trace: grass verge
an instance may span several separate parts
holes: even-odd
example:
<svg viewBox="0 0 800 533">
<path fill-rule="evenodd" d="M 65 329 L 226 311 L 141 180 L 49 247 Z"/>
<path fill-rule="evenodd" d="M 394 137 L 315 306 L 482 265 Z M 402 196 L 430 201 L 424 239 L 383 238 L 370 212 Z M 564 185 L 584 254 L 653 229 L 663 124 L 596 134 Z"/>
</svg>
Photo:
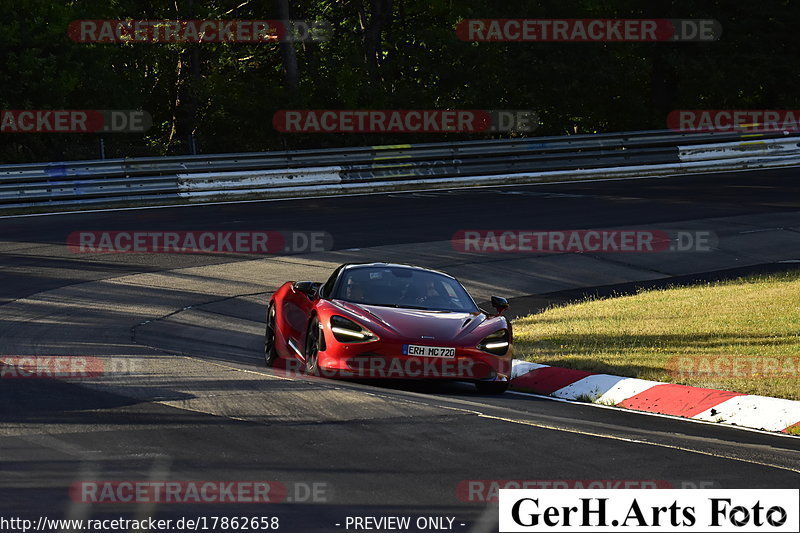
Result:
<svg viewBox="0 0 800 533">
<path fill-rule="evenodd" d="M 517 358 L 549 365 L 753 394 L 800 400 L 800 270 L 787 273 L 757 276 L 703 285 L 643 291 L 635 295 L 578 302 L 519 319 L 515 323 L 515 353 Z"/>
</svg>

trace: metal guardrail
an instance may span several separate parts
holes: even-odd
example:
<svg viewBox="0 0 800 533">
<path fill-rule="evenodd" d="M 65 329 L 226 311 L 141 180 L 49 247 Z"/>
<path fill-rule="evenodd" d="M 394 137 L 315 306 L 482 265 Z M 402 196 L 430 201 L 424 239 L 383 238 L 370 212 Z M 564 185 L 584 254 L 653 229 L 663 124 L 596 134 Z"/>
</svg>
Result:
<svg viewBox="0 0 800 533">
<path fill-rule="evenodd" d="M 50 207 L 67 208 L 86 206 L 129 204 L 142 205 L 222 198 L 284 196 L 291 194 L 303 195 L 316 188 L 319 193 L 334 193 L 348 186 L 367 186 L 371 184 L 424 186 L 450 177 L 454 183 L 465 184 L 464 178 L 488 176 L 524 176 L 528 174 L 613 168 L 676 165 L 690 161 L 696 163 L 765 157 L 787 157 L 800 150 L 786 131 L 757 134 L 729 133 L 678 133 L 667 130 L 622 133 L 417 144 L 312 150 L 40 163 L 0 166 L 0 211 Z"/>
<path fill-rule="evenodd" d="M 633 147 L 638 144 L 674 146 L 678 140 L 691 139 L 693 144 L 700 142 L 713 142 L 742 139 L 740 134 L 684 134 L 660 131 L 613 134 L 584 135 L 568 137 L 550 137 L 481 141 L 470 141 L 459 143 L 435 143 L 408 145 L 375 146 L 337 149 L 220 154 L 191 156 L 180 156 L 37 163 L 14 165 L 0 165 L 0 183 L 9 180 L 39 179 L 49 177 L 89 177 L 96 174 L 104 176 L 133 176 L 142 173 L 158 173 L 269 168 L 300 168 L 304 166 L 348 163 L 353 164 L 373 160 L 375 155 L 401 156 L 413 152 L 417 159 L 441 157 L 447 155 L 480 155 L 488 151 L 530 149 L 551 152 L 594 148 L 612 148 Z"/>
</svg>

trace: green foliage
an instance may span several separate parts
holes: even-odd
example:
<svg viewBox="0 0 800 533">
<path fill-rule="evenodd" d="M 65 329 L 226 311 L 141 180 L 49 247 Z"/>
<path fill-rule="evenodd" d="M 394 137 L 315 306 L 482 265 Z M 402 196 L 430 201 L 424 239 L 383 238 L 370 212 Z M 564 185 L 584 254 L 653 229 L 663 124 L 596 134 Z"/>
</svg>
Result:
<svg viewBox="0 0 800 533">
<path fill-rule="evenodd" d="M 670 110 L 689 108 L 798 108 L 796 60 L 800 46 L 792 27 L 800 14 L 800 4 L 784 0 L 766 2 L 585 0 L 569 3 L 553 0 L 246 0 L 178 0 L 174 2 L 143 2 L 132 0 L 27 0 L 22 8 L 7 0 L 0 0 L 5 15 L 0 21 L 0 104 L 3 109 L 144 109 L 154 117 L 154 127 L 146 134 L 105 135 L 108 156 L 187 153 L 189 135 L 193 135 L 201 152 L 293 149 L 348 145 L 423 142 L 475 138 L 464 134 L 281 134 L 272 127 L 272 115 L 279 109 L 457 109 L 533 109 L 541 116 L 536 136 L 664 128 Z M 282 2 L 287 3 L 292 20 L 327 20 L 332 30 L 330 41 L 293 43 L 297 67 L 297 86 L 286 83 L 286 56 L 277 44 L 89 44 L 72 42 L 66 32 L 69 21 L 80 19 L 274 19 Z M 713 43 L 469 43 L 457 39 L 454 27 L 463 18 L 714 18 L 723 24 L 723 38 Z M 97 134 L 0 134 L 0 162 L 94 158 L 98 156 Z M 378 15 L 390 7 L 388 18 Z"/>
</svg>

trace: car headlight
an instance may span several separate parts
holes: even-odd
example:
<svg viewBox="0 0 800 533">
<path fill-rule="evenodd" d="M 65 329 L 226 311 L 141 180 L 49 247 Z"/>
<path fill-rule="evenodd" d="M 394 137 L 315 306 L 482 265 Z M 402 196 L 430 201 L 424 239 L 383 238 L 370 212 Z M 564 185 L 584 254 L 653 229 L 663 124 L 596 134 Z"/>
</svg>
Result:
<svg viewBox="0 0 800 533">
<path fill-rule="evenodd" d="M 374 334 L 353 321 L 344 317 L 333 315 L 330 320 L 331 330 L 336 340 L 343 343 L 354 343 L 367 342 L 377 339 Z"/>
<path fill-rule="evenodd" d="M 484 338 L 478 346 L 480 350 L 496 355 L 501 356 L 506 354 L 510 345 L 509 332 L 506 328 L 502 330 L 499 330 Z"/>
</svg>

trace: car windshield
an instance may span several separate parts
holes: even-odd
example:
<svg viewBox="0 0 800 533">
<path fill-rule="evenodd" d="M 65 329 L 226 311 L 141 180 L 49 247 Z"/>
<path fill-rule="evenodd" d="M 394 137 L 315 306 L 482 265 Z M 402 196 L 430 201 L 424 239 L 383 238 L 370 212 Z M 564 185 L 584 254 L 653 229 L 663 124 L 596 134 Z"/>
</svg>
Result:
<svg viewBox="0 0 800 533">
<path fill-rule="evenodd" d="M 361 304 L 440 311 L 473 312 L 478 310 L 474 302 L 463 287 L 454 279 L 444 275 L 428 271 L 405 267 L 357 267 L 345 270 L 336 288 L 333 298 Z"/>
</svg>

